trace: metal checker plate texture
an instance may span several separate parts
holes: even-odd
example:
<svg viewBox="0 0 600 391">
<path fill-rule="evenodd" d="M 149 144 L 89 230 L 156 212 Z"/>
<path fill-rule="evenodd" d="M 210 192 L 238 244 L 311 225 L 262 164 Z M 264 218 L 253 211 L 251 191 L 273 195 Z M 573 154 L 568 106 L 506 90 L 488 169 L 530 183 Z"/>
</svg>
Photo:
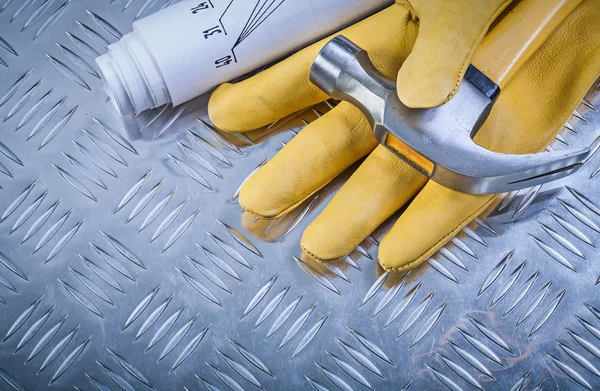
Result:
<svg viewBox="0 0 600 391">
<path fill-rule="evenodd" d="M 302 231 L 327 203 L 327 193 L 309 202 L 284 219 L 271 224 L 267 240 L 258 240 L 243 228 L 235 195 L 240 183 L 302 128 L 282 132 L 254 146 L 232 141 L 204 126 L 206 96 L 179 108 L 161 108 L 130 119 L 117 116 L 103 90 L 92 58 L 130 29 L 133 20 L 168 5 L 164 0 L 1 0 L 0 11 L 0 390 L 202 390 L 302 389 L 453 390 L 490 389 L 515 390 L 600 389 L 600 301 L 598 294 L 600 227 L 600 185 L 597 160 L 567 180 L 509 195 L 485 222 L 479 219 L 425 264 L 407 275 L 384 274 L 375 261 L 379 231 L 343 261 L 323 267 L 301 259 L 298 243 Z M 554 145 L 589 143 L 599 131 L 600 115 L 593 107 L 599 96 L 592 88 Z"/>
</svg>

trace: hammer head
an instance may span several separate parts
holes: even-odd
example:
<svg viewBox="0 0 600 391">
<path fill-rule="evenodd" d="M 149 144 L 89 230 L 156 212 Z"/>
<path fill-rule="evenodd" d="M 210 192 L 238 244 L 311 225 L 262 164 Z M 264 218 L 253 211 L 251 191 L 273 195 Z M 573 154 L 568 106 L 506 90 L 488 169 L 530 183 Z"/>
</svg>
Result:
<svg viewBox="0 0 600 391">
<path fill-rule="evenodd" d="M 439 107 L 427 109 L 414 109 L 406 106 L 398 99 L 395 81 L 386 78 L 373 65 L 366 52 L 341 35 L 325 45 L 317 57 L 311 69 L 310 78 L 314 84 L 335 99 L 349 101 L 362 111 L 370 123 L 378 141 L 416 169 L 436 182 L 458 191 L 474 194 L 492 194 L 516 190 L 537 185 L 570 175 L 578 170 L 595 152 L 600 146 L 600 137 L 588 148 L 520 155 L 495 153 L 476 144 L 472 139 L 486 119 L 499 92 L 499 88 L 481 72 L 471 66 L 454 97 L 447 103 Z"/>
</svg>

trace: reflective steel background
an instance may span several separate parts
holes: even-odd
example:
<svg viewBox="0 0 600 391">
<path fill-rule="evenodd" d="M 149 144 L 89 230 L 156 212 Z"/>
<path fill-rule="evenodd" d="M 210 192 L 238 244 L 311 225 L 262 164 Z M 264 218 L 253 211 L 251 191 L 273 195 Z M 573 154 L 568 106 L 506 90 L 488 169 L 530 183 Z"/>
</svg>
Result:
<svg viewBox="0 0 600 391">
<path fill-rule="evenodd" d="M 131 28 L 132 20 L 166 6 L 165 0 L 1 0 L 0 9 L 0 151 L 0 389 L 156 390 L 349 389 L 498 389 L 509 390 L 600 389 L 600 301 L 598 297 L 600 218 L 598 159 L 569 180 L 507 196 L 491 217 L 470 227 L 421 267 L 406 275 L 383 274 L 375 260 L 378 232 L 342 262 L 322 267 L 301 258 L 298 243 L 303 228 L 322 209 L 328 197 L 327 191 L 275 224 L 247 221 L 245 226 L 268 232 L 259 239 L 244 229 L 235 196 L 241 182 L 302 128 L 286 130 L 257 145 L 225 138 L 204 125 L 206 97 L 179 108 L 161 108 L 132 119 L 118 117 L 103 91 L 92 59 Z M 600 98 L 593 88 L 554 145 L 588 143 L 598 134 L 600 115 L 593 106 Z M 309 112 L 302 115 L 308 122 L 316 114 Z"/>
</svg>

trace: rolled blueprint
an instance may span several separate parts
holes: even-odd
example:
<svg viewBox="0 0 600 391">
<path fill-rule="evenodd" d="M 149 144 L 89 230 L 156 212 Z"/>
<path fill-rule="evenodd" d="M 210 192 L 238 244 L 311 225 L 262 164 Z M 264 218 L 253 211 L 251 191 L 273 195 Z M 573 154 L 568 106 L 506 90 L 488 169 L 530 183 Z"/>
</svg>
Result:
<svg viewBox="0 0 600 391">
<path fill-rule="evenodd" d="M 137 113 L 169 103 L 175 106 L 204 93 L 221 83 L 234 79 L 271 62 L 343 27 L 391 4 L 392 0 L 185 0 L 133 23 L 133 31 L 109 47 L 109 52 L 96 59 L 109 96 L 122 115 Z"/>
</svg>

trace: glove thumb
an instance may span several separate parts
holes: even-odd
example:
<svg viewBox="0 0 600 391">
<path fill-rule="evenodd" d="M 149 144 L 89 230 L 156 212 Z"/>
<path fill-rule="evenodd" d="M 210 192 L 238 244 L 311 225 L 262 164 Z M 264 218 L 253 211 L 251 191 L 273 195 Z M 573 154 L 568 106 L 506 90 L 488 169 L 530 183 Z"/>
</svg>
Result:
<svg viewBox="0 0 600 391">
<path fill-rule="evenodd" d="M 409 8 L 413 18 L 419 25 L 419 33 L 412 51 L 398 73 L 397 88 L 399 98 L 406 106 L 414 108 L 427 108 L 440 106 L 448 101 L 454 96 L 470 63 L 474 53 L 493 22 L 513 0 L 395 0 Z"/>
</svg>

